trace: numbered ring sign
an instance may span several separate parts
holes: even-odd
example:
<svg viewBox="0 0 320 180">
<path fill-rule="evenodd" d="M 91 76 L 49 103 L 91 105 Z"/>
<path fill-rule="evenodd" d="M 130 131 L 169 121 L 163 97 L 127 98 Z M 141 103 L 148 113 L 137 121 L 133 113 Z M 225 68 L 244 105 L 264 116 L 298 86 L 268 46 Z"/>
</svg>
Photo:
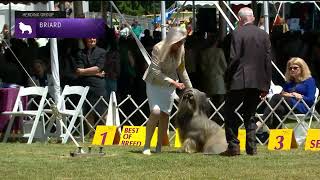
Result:
<svg viewBox="0 0 320 180">
<path fill-rule="evenodd" d="M 246 130 L 244 129 L 239 129 L 238 132 L 238 139 L 240 142 L 240 149 L 241 151 L 245 151 L 246 141 Z"/>
<path fill-rule="evenodd" d="M 291 129 L 273 129 L 269 131 L 271 132 L 270 133 L 268 146 L 268 150 L 289 150 L 292 148 L 297 148 L 297 144 L 295 140 L 293 130 Z"/>
<path fill-rule="evenodd" d="M 305 145 L 305 150 L 318 151 L 320 151 L 320 129 L 309 129 L 308 132 Z"/>
<path fill-rule="evenodd" d="M 97 126 L 94 137 L 92 143 L 94 145 L 112 145 L 114 142 L 115 135 L 117 130 L 117 127 L 115 126 Z"/>
</svg>

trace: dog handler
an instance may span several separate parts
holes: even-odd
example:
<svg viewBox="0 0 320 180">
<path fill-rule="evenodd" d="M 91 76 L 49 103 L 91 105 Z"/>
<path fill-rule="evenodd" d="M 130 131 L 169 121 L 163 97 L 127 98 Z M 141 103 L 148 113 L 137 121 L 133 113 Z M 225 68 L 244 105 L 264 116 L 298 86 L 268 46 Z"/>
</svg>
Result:
<svg viewBox="0 0 320 180">
<path fill-rule="evenodd" d="M 186 30 L 178 27 L 174 27 L 169 30 L 166 38 L 154 46 L 152 53 L 152 61 L 149 67 L 146 71 L 143 78 L 146 83 L 146 89 L 150 110 L 150 115 L 146 127 L 146 136 L 145 145 L 142 153 L 146 155 L 151 155 L 150 146 L 151 138 L 158 123 L 158 137 L 156 149 L 156 152 L 161 152 L 161 149 L 163 138 L 167 132 L 169 120 L 169 116 L 173 105 L 175 90 L 177 88 L 181 90 L 188 88 L 192 88 L 191 82 L 185 68 L 185 61 L 184 57 L 185 55 L 184 44 L 187 33 Z M 179 77 L 182 82 L 179 82 Z"/>
</svg>

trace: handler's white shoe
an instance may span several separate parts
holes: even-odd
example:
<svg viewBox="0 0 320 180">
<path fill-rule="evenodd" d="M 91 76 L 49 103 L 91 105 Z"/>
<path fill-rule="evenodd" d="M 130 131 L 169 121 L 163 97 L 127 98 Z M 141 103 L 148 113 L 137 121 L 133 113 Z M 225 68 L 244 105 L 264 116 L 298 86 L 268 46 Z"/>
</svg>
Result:
<svg viewBox="0 0 320 180">
<path fill-rule="evenodd" d="M 142 154 L 147 155 L 151 155 L 151 153 L 150 149 L 146 149 L 144 150 L 143 150 Z"/>
</svg>

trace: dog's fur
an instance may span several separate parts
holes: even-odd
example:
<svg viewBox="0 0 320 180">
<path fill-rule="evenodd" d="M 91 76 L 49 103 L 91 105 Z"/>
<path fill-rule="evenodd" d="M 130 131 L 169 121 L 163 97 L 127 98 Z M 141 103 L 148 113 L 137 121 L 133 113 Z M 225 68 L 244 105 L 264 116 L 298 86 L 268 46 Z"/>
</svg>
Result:
<svg viewBox="0 0 320 180">
<path fill-rule="evenodd" d="M 177 128 L 179 128 L 180 142 L 184 143 L 183 144 L 183 151 L 189 153 L 202 152 L 206 154 L 219 154 L 227 149 L 227 144 L 224 131 L 218 124 L 213 121 L 209 120 L 206 112 L 208 108 L 209 104 L 206 94 L 196 89 L 187 89 L 180 98 L 179 109 L 176 115 L 175 123 Z"/>
</svg>

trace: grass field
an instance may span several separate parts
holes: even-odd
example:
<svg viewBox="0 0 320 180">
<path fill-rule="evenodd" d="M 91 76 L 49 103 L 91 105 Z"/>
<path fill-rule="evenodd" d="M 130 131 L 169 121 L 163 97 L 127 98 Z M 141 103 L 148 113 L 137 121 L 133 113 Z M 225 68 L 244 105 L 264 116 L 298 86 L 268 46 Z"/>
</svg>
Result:
<svg viewBox="0 0 320 180">
<path fill-rule="evenodd" d="M 70 157 L 70 152 L 76 151 L 75 145 L 71 144 L 64 145 L 58 144 L 46 144 L 36 143 L 29 145 L 22 143 L 0 143 L 0 173 L 1 179 L 107 179 L 318 179 L 320 152 L 314 152 L 304 151 L 303 148 L 294 149 L 290 151 L 274 152 L 268 151 L 266 146 L 258 146 L 258 155 L 254 156 L 249 156 L 242 152 L 242 155 L 234 157 L 223 157 L 218 155 L 188 154 L 178 152 L 178 149 L 171 147 L 165 147 L 163 153 L 150 156 L 145 156 L 141 154 L 141 148 L 135 147 L 107 146 L 104 148 L 105 156 Z M 98 148 L 94 148 L 93 151 L 98 153 Z"/>
</svg>

